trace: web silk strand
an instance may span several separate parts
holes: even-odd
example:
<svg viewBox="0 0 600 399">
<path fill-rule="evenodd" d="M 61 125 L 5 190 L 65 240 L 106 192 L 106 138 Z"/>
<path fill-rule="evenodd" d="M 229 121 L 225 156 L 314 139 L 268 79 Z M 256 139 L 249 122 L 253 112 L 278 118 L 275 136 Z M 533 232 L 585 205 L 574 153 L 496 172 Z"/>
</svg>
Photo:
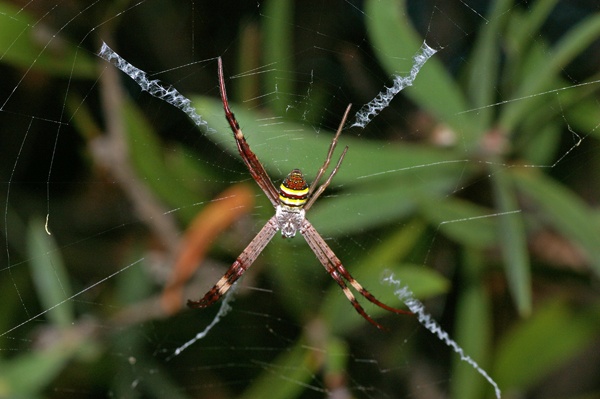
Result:
<svg viewBox="0 0 600 399">
<path fill-rule="evenodd" d="M 418 300 L 414 296 L 411 290 L 407 287 L 402 285 L 400 280 L 395 280 L 393 273 L 383 278 L 383 281 L 397 288 L 394 293 L 407 306 L 417 317 L 419 322 L 442 341 L 455 352 L 459 355 L 461 360 L 469 364 L 494 387 L 496 398 L 501 399 L 501 391 L 495 381 L 488 375 L 486 371 L 482 368 L 469 356 L 465 354 L 463 349 L 454 341 L 450 338 L 447 332 L 443 330 L 439 324 L 428 314 L 424 311 L 424 305 Z"/>
<path fill-rule="evenodd" d="M 180 93 L 172 86 L 163 86 L 159 80 L 153 80 L 149 79 L 147 73 L 129 63 L 106 44 L 103 42 L 100 50 L 97 55 L 115 66 L 120 70 L 126 74 L 138 84 L 142 90 L 146 91 L 153 96 L 158 98 L 172 105 L 186 113 L 191 120 L 198 126 L 203 126 L 208 127 L 207 122 L 202 119 L 197 113 L 195 109 L 191 104 L 191 101 Z"/>
<path fill-rule="evenodd" d="M 387 87 L 382 91 L 372 100 L 366 104 L 356 113 L 355 120 L 351 127 L 356 127 L 365 128 L 375 116 L 376 116 L 384 109 L 388 107 L 393 98 L 405 88 L 412 85 L 420 70 L 424 65 L 437 51 L 423 42 L 418 52 L 413 58 L 413 64 L 408 76 L 394 75 L 392 87 Z"/>
</svg>

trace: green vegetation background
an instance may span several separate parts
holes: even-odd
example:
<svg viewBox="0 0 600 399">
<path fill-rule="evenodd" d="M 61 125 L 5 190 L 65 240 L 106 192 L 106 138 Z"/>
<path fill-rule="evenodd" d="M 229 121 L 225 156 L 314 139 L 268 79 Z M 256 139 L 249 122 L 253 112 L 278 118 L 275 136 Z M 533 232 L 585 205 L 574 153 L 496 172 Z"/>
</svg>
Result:
<svg viewBox="0 0 600 399">
<path fill-rule="evenodd" d="M 308 215 L 355 276 L 388 304 L 402 306 L 379 282 L 383 270 L 390 270 L 410 288 L 458 343 L 498 382 L 506 398 L 591 398 L 600 396 L 600 309 L 599 305 L 600 237 L 598 156 L 600 9 L 574 16 L 568 23 L 555 23 L 566 2 L 543 0 L 521 4 L 506 0 L 491 1 L 476 14 L 462 2 L 430 8 L 417 2 L 367 0 L 359 5 L 364 14 L 346 2 L 294 2 L 286 1 L 247 2 L 238 8 L 228 3 L 99 1 L 86 11 L 88 4 L 40 2 L 24 9 L 0 0 L 0 42 L 3 108 L 0 113 L 4 218 L 0 218 L 8 250 L 0 269 L 0 398 L 85 397 L 216 397 L 297 398 L 322 397 L 347 387 L 353 397 L 430 397 L 425 388 L 460 399 L 493 397 L 491 386 L 410 317 L 399 319 L 369 307 L 391 330 L 382 333 L 358 317 L 305 245 L 274 240 L 257 263 L 252 285 L 272 290 L 263 292 L 240 291 L 235 310 L 204 340 L 167 362 L 174 349 L 203 329 L 216 313 L 184 311 L 168 317 L 157 302 L 171 265 L 170 250 L 195 215 L 232 182 L 248 180 L 217 98 L 215 56 L 223 56 L 230 100 L 251 145 L 274 179 L 302 164 L 313 177 L 347 102 L 366 103 L 397 73 L 406 74 L 424 38 L 439 51 L 424 67 L 414 84 L 364 131 L 347 130 L 340 141 L 351 149 L 330 191 L 336 194 L 322 199 Z M 147 96 L 120 72 L 117 91 L 109 88 L 111 66 L 94 55 L 105 40 L 133 64 L 149 72 L 167 70 L 156 77 L 190 95 L 197 110 L 215 131 L 198 130 L 177 110 Z M 217 239 L 209 255 L 216 279 L 273 211 L 255 186 L 256 204 L 248 217 Z M 148 191 L 141 204 L 132 198 L 131 186 L 100 161 L 99 146 L 113 124 L 122 127 L 132 175 Z M 150 203 L 165 211 L 154 218 L 136 208 Z M 107 96 L 107 92 L 118 97 L 117 120 Z M 174 234 L 158 226 L 161 218 L 177 228 Z M 51 237 L 44 231 L 44 218 L 49 210 Z M 378 362 L 374 369 L 361 365 L 360 358 Z M 190 290 L 211 285 L 199 277 Z M 315 134 L 308 126 L 326 127 Z"/>
</svg>

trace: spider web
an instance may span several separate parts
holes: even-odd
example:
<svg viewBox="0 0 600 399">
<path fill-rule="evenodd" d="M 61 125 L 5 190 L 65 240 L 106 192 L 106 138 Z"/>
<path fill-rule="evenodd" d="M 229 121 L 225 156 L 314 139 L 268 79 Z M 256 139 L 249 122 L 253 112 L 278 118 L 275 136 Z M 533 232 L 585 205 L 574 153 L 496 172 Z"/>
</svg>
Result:
<svg viewBox="0 0 600 399">
<path fill-rule="evenodd" d="M 195 0 L 175 3 L 153 0 L 116 3 L 99 0 L 84 4 L 56 0 L 24 3 L 0 1 L 0 66 L 4 77 L 0 94 L 3 160 L 3 260 L 0 267 L 4 316 L 0 330 L 0 397 L 258 397 L 473 398 L 520 394 L 538 398 L 599 392 L 597 381 L 581 372 L 570 384 L 562 381 L 570 361 L 598 368 L 597 334 L 593 281 L 598 274 L 597 215 L 586 205 L 597 203 L 598 191 L 594 184 L 598 126 L 598 69 L 592 58 L 598 42 L 597 4 L 559 2 L 381 1 L 250 2 L 237 6 Z M 307 215 L 351 273 L 384 303 L 411 308 L 416 317 L 386 314 L 359 297 L 367 312 L 389 329 L 382 333 L 359 316 L 301 239 L 283 240 L 277 236 L 224 300 L 202 311 L 184 309 L 185 299 L 197 299 L 216 282 L 274 211 L 242 165 L 218 99 L 216 58 L 221 56 L 231 105 L 251 147 L 276 183 L 293 168 L 302 167 L 310 182 L 323 161 L 330 139 L 348 103 L 355 105 L 339 141 L 350 150 L 332 184 Z M 517 349 L 536 359 L 527 369 L 515 362 Z"/>
<path fill-rule="evenodd" d="M 144 72 L 133 66 L 117 54 L 104 42 L 98 54 L 102 58 L 110 62 L 133 79 L 142 89 L 176 107 L 185 112 L 196 125 L 201 126 L 207 125 L 190 105 L 192 102 L 173 88 L 165 88 L 156 80 L 150 81 Z M 419 52 L 414 58 L 414 63 L 409 76 L 405 77 L 396 76 L 392 87 L 387 88 L 372 101 L 361 108 L 356 114 L 356 120 L 352 126 L 364 128 L 379 112 L 388 107 L 392 99 L 405 87 L 411 86 L 419 71 L 427 60 L 436 52 L 424 42 Z M 494 388 L 497 397 L 501 398 L 501 393 L 496 382 L 491 379 L 488 374 L 459 347 L 438 324 L 431 320 L 431 316 L 425 312 L 423 306 L 415 297 L 408 287 L 402 286 L 401 282 L 390 277 L 383 279 L 399 287 L 396 294 L 414 314 L 418 316 L 419 322 L 457 352 L 463 360 L 470 364 L 489 381 Z M 216 316 L 206 329 L 199 333 L 191 340 L 175 350 L 174 356 L 181 354 L 184 350 L 197 341 L 204 338 L 207 334 L 221 319 L 230 309 L 229 303 L 230 295 L 226 295 Z"/>
</svg>

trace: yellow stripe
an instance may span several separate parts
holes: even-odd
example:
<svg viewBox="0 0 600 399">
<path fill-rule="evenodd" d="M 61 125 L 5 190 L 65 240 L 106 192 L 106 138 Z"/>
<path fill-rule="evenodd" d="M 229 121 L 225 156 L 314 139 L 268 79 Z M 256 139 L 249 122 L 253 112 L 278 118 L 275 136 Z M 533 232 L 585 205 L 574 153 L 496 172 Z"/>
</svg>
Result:
<svg viewBox="0 0 600 399">
<path fill-rule="evenodd" d="M 299 190 L 295 190 L 287 187 L 283 184 L 281 184 L 280 189 L 284 194 L 292 196 L 307 196 L 310 188 L 306 187 L 305 189 Z"/>
<path fill-rule="evenodd" d="M 282 204 L 289 206 L 296 207 L 304 205 L 307 201 L 307 199 L 306 198 L 294 199 L 285 197 L 281 195 L 280 194 L 279 198 Z"/>
</svg>

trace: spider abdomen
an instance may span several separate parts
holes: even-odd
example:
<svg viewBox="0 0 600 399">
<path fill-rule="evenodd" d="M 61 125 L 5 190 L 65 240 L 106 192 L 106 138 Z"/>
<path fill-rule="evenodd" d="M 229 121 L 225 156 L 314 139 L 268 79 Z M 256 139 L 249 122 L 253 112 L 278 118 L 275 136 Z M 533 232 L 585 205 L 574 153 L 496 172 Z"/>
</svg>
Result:
<svg viewBox="0 0 600 399">
<path fill-rule="evenodd" d="M 307 201 L 309 193 L 309 187 L 302 173 L 299 169 L 293 169 L 283 181 L 280 186 L 279 195 L 279 200 L 281 204 L 290 207 L 303 207 Z"/>
</svg>

